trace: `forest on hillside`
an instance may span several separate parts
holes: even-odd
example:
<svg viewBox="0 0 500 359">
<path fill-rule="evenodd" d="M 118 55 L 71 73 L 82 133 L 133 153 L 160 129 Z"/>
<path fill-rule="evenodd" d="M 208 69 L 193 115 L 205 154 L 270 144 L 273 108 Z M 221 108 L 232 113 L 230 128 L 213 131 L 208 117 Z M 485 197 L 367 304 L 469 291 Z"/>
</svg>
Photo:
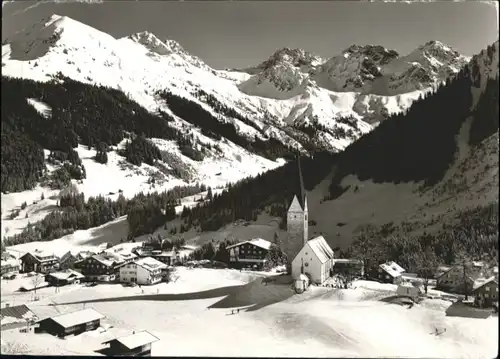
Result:
<svg viewBox="0 0 500 359">
<path fill-rule="evenodd" d="M 206 186 L 197 184 L 193 186 L 181 186 L 175 187 L 168 191 L 148 193 L 138 193 L 132 199 L 127 199 L 120 193 L 116 201 L 101 196 L 85 198 L 84 194 L 78 192 L 75 186 L 68 188 L 59 200 L 58 208 L 47 215 L 43 220 L 30 224 L 20 233 L 3 239 L 2 246 L 9 246 L 36 241 L 49 241 L 72 233 L 77 230 L 83 230 L 99 226 L 126 215 L 129 228 L 129 234 L 127 240 L 131 240 L 135 237 L 153 232 L 159 227 L 176 217 L 175 207 L 181 204 L 180 199 L 189 196 L 194 195 L 207 190 Z"/>
<path fill-rule="evenodd" d="M 224 116 L 233 116 L 246 124 L 251 122 L 242 116 L 215 102 L 212 97 L 206 97 L 210 102 L 221 114 L 217 118 L 200 105 L 187 99 L 167 91 L 159 91 L 157 94 L 166 101 L 169 108 L 178 116 L 188 122 L 200 128 L 202 133 L 207 136 L 218 141 L 223 137 L 237 145 L 241 146 L 251 152 L 272 160 L 280 158 L 292 159 L 297 150 L 283 144 L 279 141 L 273 138 L 269 138 L 263 140 L 256 136 L 252 138 L 248 138 L 238 132 L 234 123 L 224 120 Z"/>
<path fill-rule="evenodd" d="M 80 143 L 96 150 L 96 160 L 102 163 L 108 159 L 105 153 L 110 146 L 115 146 L 131 133 L 141 138 L 131 145 L 134 151 L 125 151 L 128 160 L 136 164 L 158 158 L 158 150 L 154 144 L 145 142 L 142 138 L 159 138 L 176 141 L 181 149 L 189 147 L 191 156 L 195 156 L 197 146 L 193 137 L 184 135 L 177 129 L 170 126 L 173 118 L 161 111 L 156 114 L 152 114 L 130 99 L 122 92 L 107 87 L 84 84 L 58 74 L 51 82 L 43 83 L 30 80 L 10 78 L 2 76 L 2 127 L 1 192 L 21 191 L 32 188 L 41 177 L 45 168 L 43 150 L 69 154 Z M 33 99 L 44 103 L 51 108 L 50 118 L 44 118 L 27 99 Z M 57 174 L 62 178 L 76 178 L 71 172 Z"/>
<path fill-rule="evenodd" d="M 391 223 L 379 227 L 365 226 L 355 238 L 353 242 L 347 250 L 341 253 L 341 257 L 350 257 L 362 260 L 368 268 L 388 260 L 395 261 L 411 273 L 429 270 L 429 267 L 435 269 L 439 265 L 452 265 L 465 259 L 469 261 L 482 260 L 489 264 L 498 266 L 499 256 L 498 229 L 498 202 L 485 206 L 480 206 L 458 212 L 452 222 L 443 224 L 441 229 L 435 233 L 431 234 L 425 232 L 421 235 L 414 235 L 398 232 L 396 227 Z"/>
</svg>

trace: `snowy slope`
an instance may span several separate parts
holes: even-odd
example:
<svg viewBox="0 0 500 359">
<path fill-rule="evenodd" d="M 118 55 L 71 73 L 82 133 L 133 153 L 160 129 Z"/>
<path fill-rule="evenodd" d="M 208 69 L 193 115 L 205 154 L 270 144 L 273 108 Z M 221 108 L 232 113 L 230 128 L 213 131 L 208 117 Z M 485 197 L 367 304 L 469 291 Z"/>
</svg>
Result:
<svg viewBox="0 0 500 359">
<path fill-rule="evenodd" d="M 215 71 L 198 58 L 187 53 L 179 44 L 172 40 L 160 40 L 154 34 L 143 32 L 118 39 L 69 18 L 54 15 L 36 24 L 28 30 L 22 31 L 9 38 L 2 47 L 2 70 L 4 75 L 47 81 L 59 71 L 70 78 L 87 83 L 97 83 L 121 90 L 149 110 L 154 111 L 160 108 L 169 113 L 165 104 L 155 96 L 156 91 L 165 89 L 195 102 L 200 102 L 195 93 L 200 89 L 213 96 L 221 103 L 253 121 L 260 128 L 266 128 L 266 134 L 288 143 L 295 143 L 283 129 L 303 120 L 316 117 L 329 128 L 339 125 L 334 119 L 339 116 L 354 116 L 360 132 L 351 138 L 331 138 L 328 150 L 341 151 L 347 143 L 373 128 L 365 122 L 378 122 L 390 113 L 404 110 L 423 91 L 427 91 L 435 82 L 418 84 L 418 77 L 405 91 L 399 90 L 390 96 L 379 96 L 369 92 L 360 92 L 353 88 L 340 88 L 323 85 L 319 77 L 327 77 L 329 82 L 339 71 L 349 77 L 358 76 L 359 68 L 339 63 L 336 56 L 326 62 L 318 56 L 300 50 L 284 49 L 278 50 L 270 59 L 252 69 L 227 71 Z M 240 132 L 248 131 L 246 127 L 240 126 Z M 345 98 L 340 102 L 335 100 L 340 97 Z"/>
</svg>

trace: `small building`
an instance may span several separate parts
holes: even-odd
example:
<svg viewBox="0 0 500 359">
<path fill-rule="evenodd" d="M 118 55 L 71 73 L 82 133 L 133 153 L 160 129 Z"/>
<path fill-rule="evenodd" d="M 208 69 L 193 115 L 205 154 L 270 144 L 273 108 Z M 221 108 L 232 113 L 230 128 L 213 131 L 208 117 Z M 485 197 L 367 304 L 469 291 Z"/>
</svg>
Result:
<svg viewBox="0 0 500 359">
<path fill-rule="evenodd" d="M 474 304 L 482 308 L 487 308 L 492 307 L 495 302 L 498 302 L 498 281 L 497 277 L 492 277 L 484 282 L 476 286 L 476 288 L 472 291 L 472 295 L 475 297 Z"/>
<path fill-rule="evenodd" d="M 44 332 L 61 337 L 73 334 L 76 335 L 88 331 L 94 330 L 100 327 L 100 321 L 105 317 L 93 309 L 88 308 L 82 310 L 56 316 L 44 319 L 38 322 L 38 328 L 36 328 L 35 332 Z"/>
<path fill-rule="evenodd" d="M 50 273 L 45 276 L 45 281 L 49 283 L 49 285 L 56 286 L 62 286 L 74 283 L 77 283 L 85 278 L 84 275 L 76 271 L 70 269 L 66 269 L 68 270 L 55 272 Z"/>
<path fill-rule="evenodd" d="M 0 309 L 0 314 L 1 326 L 2 330 L 7 329 L 13 325 L 19 325 L 19 323 L 34 323 L 37 319 L 36 315 L 25 305 L 19 305 L 17 306 L 7 306 Z"/>
<path fill-rule="evenodd" d="M 292 278 L 299 278 L 301 274 L 305 274 L 309 276 L 312 282 L 321 285 L 326 279 L 330 277 L 334 263 L 334 253 L 322 235 L 317 237 L 306 242 L 306 243 L 292 261 Z"/>
<path fill-rule="evenodd" d="M 399 284 L 402 280 L 402 275 L 405 271 L 405 269 L 398 265 L 396 262 L 391 261 L 379 265 L 378 269 L 377 278 L 380 282 L 384 283 Z"/>
<path fill-rule="evenodd" d="M 76 256 L 75 256 L 69 251 L 63 255 L 59 260 L 59 269 L 64 270 L 69 269 L 73 269 L 74 267 L 75 262 L 77 262 L 78 261 Z"/>
<path fill-rule="evenodd" d="M 355 259 L 354 259 L 335 258 L 332 270 L 334 274 L 345 272 L 346 269 L 349 269 L 353 271 L 354 277 L 363 277 L 364 275 L 364 268 L 363 261 Z"/>
<path fill-rule="evenodd" d="M 167 265 L 151 257 L 144 257 L 129 263 L 125 263 L 119 266 L 119 278 L 121 283 L 136 283 L 140 285 L 149 285 L 156 284 L 162 281 L 163 276 L 163 272 L 167 267 Z"/>
<path fill-rule="evenodd" d="M 396 293 L 401 296 L 405 296 L 410 297 L 415 300 L 416 299 L 422 294 L 422 291 L 420 287 L 409 282 L 402 282 L 398 285 Z"/>
<path fill-rule="evenodd" d="M 126 336 L 117 338 L 107 341 L 103 343 L 104 345 L 109 344 L 109 347 L 107 351 L 108 356 L 151 356 L 151 350 L 152 344 L 160 339 L 146 331 L 142 331 Z"/>
<path fill-rule="evenodd" d="M 262 270 L 265 264 L 267 254 L 271 246 L 271 242 L 260 238 L 256 238 L 249 241 L 246 241 L 226 247 L 230 255 L 230 267 L 240 269 L 245 268 L 257 270 Z"/>
<path fill-rule="evenodd" d="M 20 258 L 21 264 L 21 272 L 26 273 L 32 272 L 43 273 L 47 273 L 57 268 L 59 264 L 59 258 L 51 253 L 47 253 L 37 250 L 36 251 L 27 253 Z"/>
<path fill-rule="evenodd" d="M 1 260 L 1 264 L 0 275 L 5 275 L 19 272 L 21 267 L 19 261 L 16 259 L 8 259 L 6 260 Z"/>
</svg>

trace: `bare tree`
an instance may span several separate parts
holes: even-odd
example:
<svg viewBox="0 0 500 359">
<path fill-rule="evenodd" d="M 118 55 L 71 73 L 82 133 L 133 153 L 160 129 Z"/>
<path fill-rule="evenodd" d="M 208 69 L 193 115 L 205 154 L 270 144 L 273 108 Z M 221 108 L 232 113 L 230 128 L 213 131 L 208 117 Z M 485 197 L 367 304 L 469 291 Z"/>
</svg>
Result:
<svg viewBox="0 0 500 359">
<path fill-rule="evenodd" d="M 434 252 L 431 248 L 427 248 L 423 254 L 419 256 L 415 260 L 415 264 L 416 272 L 419 277 L 423 279 L 423 283 L 425 292 L 426 295 L 428 291 L 429 280 L 434 277 L 436 270 L 439 265 L 438 259 Z"/>
<path fill-rule="evenodd" d="M 31 283 L 34 289 L 34 294 L 36 294 L 37 287 L 38 288 L 39 288 L 43 281 L 43 277 L 41 275 L 37 274 L 36 274 L 32 277 L 31 278 Z"/>
<path fill-rule="evenodd" d="M 463 288 L 465 296 L 465 300 L 468 300 L 468 296 L 470 292 L 471 288 L 471 285 L 469 285 L 469 280 L 468 280 L 471 273 L 471 262 L 466 253 L 462 251 L 459 251 L 455 256 L 454 264 L 458 266 L 462 267 L 463 281 Z"/>
</svg>

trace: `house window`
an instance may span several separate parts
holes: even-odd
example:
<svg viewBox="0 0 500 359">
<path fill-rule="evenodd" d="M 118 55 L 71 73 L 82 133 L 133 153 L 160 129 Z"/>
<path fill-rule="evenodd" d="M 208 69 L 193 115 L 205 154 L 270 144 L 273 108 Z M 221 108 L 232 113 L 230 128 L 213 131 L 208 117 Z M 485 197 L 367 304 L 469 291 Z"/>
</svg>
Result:
<svg viewBox="0 0 500 359">
<path fill-rule="evenodd" d="M 484 298 L 489 298 L 489 294 L 488 293 L 484 293 Z"/>
<path fill-rule="evenodd" d="M 486 285 L 485 289 L 488 293 L 490 291 L 490 287 L 487 287 Z"/>
<path fill-rule="evenodd" d="M 385 275 L 385 278 L 388 279 L 389 279 L 389 275 Z"/>
</svg>

